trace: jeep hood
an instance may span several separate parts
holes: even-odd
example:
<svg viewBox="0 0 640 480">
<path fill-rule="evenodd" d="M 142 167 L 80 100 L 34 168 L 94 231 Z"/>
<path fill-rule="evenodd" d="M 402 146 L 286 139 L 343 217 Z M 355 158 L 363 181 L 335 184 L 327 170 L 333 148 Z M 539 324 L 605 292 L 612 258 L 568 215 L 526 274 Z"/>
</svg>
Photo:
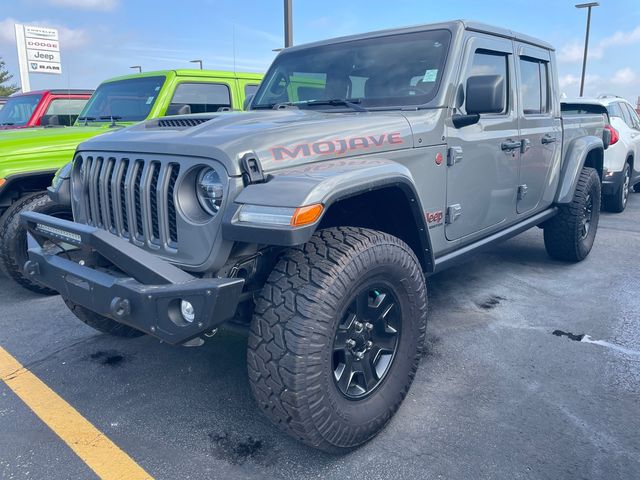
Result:
<svg viewBox="0 0 640 480">
<path fill-rule="evenodd" d="M 257 156 L 265 172 L 321 160 L 380 153 L 413 147 L 413 138 L 409 122 L 401 112 L 323 112 L 307 110 L 287 109 L 278 110 L 222 113 L 207 116 L 193 115 L 151 120 L 116 132 L 111 135 L 95 138 L 80 145 L 79 150 L 115 152 L 212 158 L 222 162 L 230 175 L 241 175 L 239 159 L 249 151 Z M 181 124 L 192 123 L 196 126 L 177 126 Z"/>
<path fill-rule="evenodd" d="M 15 157 L 33 155 L 45 155 L 61 151 L 70 150 L 72 153 L 80 142 L 109 131 L 108 126 L 99 125 L 97 126 L 79 126 L 59 128 L 34 128 L 0 131 L 0 161 Z"/>
</svg>

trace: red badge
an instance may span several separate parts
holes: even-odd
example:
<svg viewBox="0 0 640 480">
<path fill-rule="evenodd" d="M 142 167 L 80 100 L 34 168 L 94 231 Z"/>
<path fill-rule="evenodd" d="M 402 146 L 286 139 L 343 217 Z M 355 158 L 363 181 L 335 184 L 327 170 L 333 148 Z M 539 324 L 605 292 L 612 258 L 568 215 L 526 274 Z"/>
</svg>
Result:
<svg viewBox="0 0 640 480">
<path fill-rule="evenodd" d="M 441 165 L 443 161 L 443 156 L 441 153 L 437 153 L 435 157 L 435 161 L 436 165 Z"/>
</svg>

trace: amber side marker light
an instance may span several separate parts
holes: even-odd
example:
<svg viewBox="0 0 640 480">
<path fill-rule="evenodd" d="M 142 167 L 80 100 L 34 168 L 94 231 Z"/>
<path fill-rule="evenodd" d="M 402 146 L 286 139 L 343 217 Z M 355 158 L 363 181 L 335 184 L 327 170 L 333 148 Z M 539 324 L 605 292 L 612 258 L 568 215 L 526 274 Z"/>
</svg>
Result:
<svg viewBox="0 0 640 480">
<path fill-rule="evenodd" d="M 2 178 L 0 178 L 0 187 L 1 187 L 6 183 L 6 179 Z"/>
<path fill-rule="evenodd" d="M 316 204 L 297 208 L 294 213 L 291 220 L 291 226 L 297 227 L 307 225 L 315 222 L 319 218 L 322 213 L 324 208 L 322 204 Z"/>
</svg>

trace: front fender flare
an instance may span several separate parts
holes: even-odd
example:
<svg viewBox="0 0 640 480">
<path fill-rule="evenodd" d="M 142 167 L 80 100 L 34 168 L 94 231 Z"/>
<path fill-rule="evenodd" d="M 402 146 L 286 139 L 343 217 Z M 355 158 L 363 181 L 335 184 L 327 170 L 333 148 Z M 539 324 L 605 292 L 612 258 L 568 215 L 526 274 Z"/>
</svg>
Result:
<svg viewBox="0 0 640 480">
<path fill-rule="evenodd" d="M 427 227 L 411 173 L 405 166 L 393 161 L 377 158 L 347 159 L 326 161 L 293 168 L 273 173 L 267 182 L 249 185 L 237 196 L 231 208 L 227 209 L 223 223 L 222 237 L 229 240 L 272 245 L 289 246 L 299 245 L 308 241 L 321 223 L 322 217 L 312 224 L 302 227 L 278 227 L 243 224 L 237 223 L 237 211 L 244 204 L 295 208 L 320 203 L 324 205 L 324 213 L 333 204 L 344 199 L 382 188 L 395 187 L 401 189 L 406 196 L 419 232 L 422 252 L 420 260 L 425 270 L 429 271 L 433 265 L 433 254 Z"/>
</svg>

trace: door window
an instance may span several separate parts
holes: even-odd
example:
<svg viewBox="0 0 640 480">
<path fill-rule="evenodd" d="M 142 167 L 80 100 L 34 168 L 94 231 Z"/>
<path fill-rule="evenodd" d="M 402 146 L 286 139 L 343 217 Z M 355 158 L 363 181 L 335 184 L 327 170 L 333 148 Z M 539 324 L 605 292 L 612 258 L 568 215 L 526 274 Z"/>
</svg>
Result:
<svg viewBox="0 0 640 480">
<path fill-rule="evenodd" d="M 245 98 L 249 97 L 251 95 L 255 95 L 260 85 L 256 84 L 246 84 L 244 88 L 245 94 Z"/>
<path fill-rule="evenodd" d="M 609 115 L 612 117 L 617 117 L 623 119 L 623 115 L 621 107 L 619 102 L 614 102 L 609 105 L 608 108 Z"/>
<path fill-rule="evenodd" d="M 224 108 L 231 108 L 231 103 L 230 90 L 228 86 L 223 84 L 189 83 L 181 83 L 177 87 L 170 105 L 167 110 L 167 115 L 217 112 Z"/>
<path fill-rule="evenodd" d="M 549 92 L 548 71 L 547 62 L 529 58 L 520 58 L 519 62 L 520 66 L 521 83 L 520 88 L 522 103 L 522 107 L 524 115 L 543 114 L 549 112 Z"/>
<path fill-rule="evenodd" d="M 60 98 L 58 99 L 53 99 L 41 121 L 43 123 L 51 125 L 58 125 L 71 126 L 75 121 L 87 102 L 87 99 L 66 99 Z"/>
<path fill-rule="evenodd" d="M 508 58 L 507 54 L 485 50 L 477 50 L 474 55 L 472 66 L 469 76 L 490 75 L 501 75 L 504 79 L 503 87 L 506 91 L 503 96 L 505 100 L 501 114 L 507 113 L 509 105 L 508 95 L 506 93 L 509 91 L 508 86 L 509 81 L 508 70 Z"/>
</svg>

